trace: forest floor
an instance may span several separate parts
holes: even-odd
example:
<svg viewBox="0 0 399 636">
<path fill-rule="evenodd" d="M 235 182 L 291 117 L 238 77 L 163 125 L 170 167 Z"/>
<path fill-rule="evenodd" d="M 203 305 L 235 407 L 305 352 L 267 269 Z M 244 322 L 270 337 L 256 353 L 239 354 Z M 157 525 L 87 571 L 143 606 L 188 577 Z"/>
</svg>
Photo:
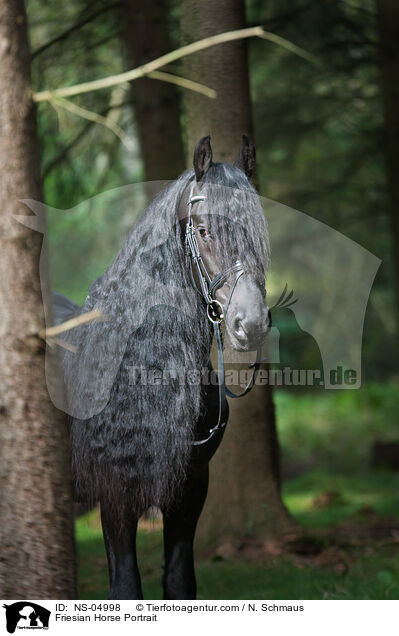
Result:
<svg viewBox="0 0 399 636">
<path fill-rule="evenodd" d="M 394 440 L 397 434 L 398 392 L 396 387 L 372 386 L 357 392 L 347 391 L 315 399 L 308 396 L 279 395 L 276 400 L 283 462 L 283 500 L 300 527 L 298 533 L 262 542 L 247 535 L 239 541 L 223 543 L 216 552 L 210 548 L 197 562 L 198 599 L 399 599 L 399 473 L 373 468 L 370 463 L 371 446 L 375 440 Z M 86 599 L 102 599 L 107 597 L 108 582 L 106 560 L 98 511 L 95 509 L 77 520 L 76 529 L 79 565 L 79 596 Z M 162 599 L 161 581 L 162 571 L 162 521 L 156 519 L 141 521 L 138 536 L 138 556 L 145 598 Z"/>
<path fill-rule="evenodd" d="M 319 474 L 304 475 L 298 479 L 287 482 L 284 487 L 284 500 L 290 511 L 301 524 L 304 532 L 260 543 L 247 536 L 234 543 L 227 542 L 214 553 L 210 552 L 197 563 L 198 599 L 399 599 L 399 477 L 385 474 L 363 479 Z M 97 508 L 77 521 L 77 533 L 79 565 L 79 594 L 82 599 L 106 599 L 108 586 L 106 560 Z M 145 598 L 161 599 L 162 551 L 162 521 L 141 521 L 138 537 L 138 556 Z"/>
</svg>

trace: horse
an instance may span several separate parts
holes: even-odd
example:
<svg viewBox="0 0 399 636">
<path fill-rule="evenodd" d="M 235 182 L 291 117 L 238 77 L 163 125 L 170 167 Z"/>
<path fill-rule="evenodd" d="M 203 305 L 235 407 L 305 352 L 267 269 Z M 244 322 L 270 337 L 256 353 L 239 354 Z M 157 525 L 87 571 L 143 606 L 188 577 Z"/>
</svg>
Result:
<svg viewBox="0 0 399 636">
<path fill-rule="evenodd" d="M 108 599 L 139 599 L 143 597 L 135 545 L 138 520 L 150 507 L 157 506 L 163 513 L 164 555 L 163 593 L 165 599 L 192 599 L 196 597 L 193 545 L 197 523 L 207 495 L 209 462 L 222 441 L 228 417 L 223 361 L 222 321 L 234 351 L 259 351 L 271 322 L 265 298 L 265 275 L 269 258 L 267 227 L 259 197 L 250 180 L 255 168 L 255 147 L 245 135 L 235 164 L 213 162 L 209 135 L 196 143 L 193 166 L 157 195 L 134 226 L 111 266 L 92 284 L 84 305 L 80 308 L 58 294 L 54 303 L 59 322 L 97 309 L 103 317 L 67 331 L 61 357 L 68 412 L 71 417 L 71 450 L 76 499 L 93 503 L 100 501 L 102 527 L 108 562 L 110 587 Z M 218 365 L 217 381 L 211 381 L 210 351 L 214 335 L 217 341 Z M 257 355 L 254 373 L 261 361 Z M 244 391 L 250 390 L 254 377 Z"/>
</svg>

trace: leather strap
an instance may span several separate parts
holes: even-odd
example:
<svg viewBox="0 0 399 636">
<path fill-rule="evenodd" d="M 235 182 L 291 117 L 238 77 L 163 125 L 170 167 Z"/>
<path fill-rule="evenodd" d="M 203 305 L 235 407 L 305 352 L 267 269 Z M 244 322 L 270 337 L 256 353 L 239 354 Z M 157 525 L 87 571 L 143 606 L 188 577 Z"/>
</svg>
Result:
<svg viewBox="0 0 399 636">
<path fill-rule="evenodd" d="M 236 261 L 233 265 L 211 279 L 203 261 L 200 252 L 191 215 L 193 203 L 205 200 L 205 196 L 201 195 L 193 196 L 194 182 L 191 186 L 188 202 L 188 217 L 185 238 L 186 258 L 194 288 L 198 290 L 194 280 L 193 271 L 195 265 L 201 289 L 201 293 L 207 305 L 207 315 L 213 326 L 217 348 L 218 368 L 218 382 L 219 404 L 217 424 L 209 430 L 208 436 L 201 440 L 196 440 L 191 443 L 195 446 L 199 446 L 205 444 L 212 439 L 214 435 L 223 430 L 227 424 L 226 395 L 232 398 L 242 397 L 250 391 L 254 384 L 261 360 L 261 347 L 258 348 L 255 362 L 250 364 L 249 368 L 253 367 L 253 374 L 248 384 L 242 392 L 235 394 L 225 386 L 225 374 L 223 354 L 223 343 L 220 324 L 227 312 L 235 289 L 239 279 L 245 272 L 240 261 Z M 228 277 L 235 272 L 235 277 L 230 289 L 224 309 L 214 297 L 216 290 L 223 285 Z M 223 309 L 223 313 L 217 313 L 218 306 Z"/>
<path fill-rule="evenodd" d="M 219 408 L 217 424 L 209 430 L 208 436 L 201 440 L 196 440 L 191 443 L 195 446 L 203 445 L 212 439 L 215 434 L 222 431 L 227 426 L 226 395 L 232 398 L 237 398 L 242 397 L 250 391 L 254 385 L 260 364 L 264 361 L 261 357 L 261 346 L 257 350 L 256 361 L 250 364 L 249 368 L 253 368 L 253 373 L 251 378 L 244 390 L 238 394 L 234 394 L 226 387 L 225 380 L 225 374 L 223 352 L 223 345 L 222 336 L 220 328 L 220 323 L 213 323 L 215 336 L 217 347 L 218 369 Z"/>
<path fill-rule="evenodd" d="M 216 322 L 213 323 L 214 329 L 214 333 L 217 345 L 218 367 L 218 383 L 219 401 L 218 420 L 216 425 L 210 429 L 207 437 L 201 440 L 196 440 L 191 443 L 195 446 L 199 446 L 204 444 L 211 440 L 215 434 L 223 430 L 227 424 L 226 392 L 224 372 L 223 351 L 222 336 L 221 338 L 220 324 Z"/>
</svg>

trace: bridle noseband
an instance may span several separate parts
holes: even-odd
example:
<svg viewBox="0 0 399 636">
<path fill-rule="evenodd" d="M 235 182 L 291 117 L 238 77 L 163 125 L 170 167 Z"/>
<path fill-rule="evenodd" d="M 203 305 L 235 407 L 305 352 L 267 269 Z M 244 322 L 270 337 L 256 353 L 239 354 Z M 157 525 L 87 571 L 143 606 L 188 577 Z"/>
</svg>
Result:
<svg viewBox="0 0 399 636">
<path fill-rule="evenodd" d="M 250 391 L 254 384 L 261 360 L 261 346 L 257 350 L 256 362 L 250 364 L 248 368 L 253 368 L 253 374 L 248 384 L 240 394 L 234 394 L 226 387 L 223 354 L 223 343 L 220 325 L 226 315 L 234 292 L 239 279 L 245 272 L 242 264 L 238 259 L 234 264 L 212 278 L 209 274 L 201 256 L 192 217 L 192 207 L 194 203 L 206 200 L 204 195 L 193 195 L 195 183 L 192 183 L 187 204 L 188 208 L 188 217 L 185 234 L 185 242 L 186 264 L 190 272 L 191 279 L 195 289 L 201 293 L 206 304 L 207 317 L 213 325 L 217 347 L 218 365 L 219 411 L 217 425 L 210 429 L 208 437 L 202 440 L 192 441 L 193 445 L 201 445 L 206 443 L 218 432 L 224 429 L 227 424 L 226 395 L 232 398 L 242 397 Z M 227 280 L 234 273 L 234 278 L 224 307 L 215 297 L 216 292 Z M 195 282 L 193 272 L 194 267 L 196 270 L 200 287 L 199 291 Z"/>
</svg>

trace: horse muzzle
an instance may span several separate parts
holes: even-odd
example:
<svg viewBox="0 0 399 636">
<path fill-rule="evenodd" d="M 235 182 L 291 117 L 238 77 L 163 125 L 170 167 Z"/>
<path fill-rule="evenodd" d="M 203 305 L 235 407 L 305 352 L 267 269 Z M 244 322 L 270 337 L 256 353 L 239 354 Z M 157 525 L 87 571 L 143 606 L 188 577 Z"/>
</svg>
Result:
<svg viewBox="0 0 399 636">
<path fill-rule="evenodd" d="M 225 317 L 226 330 L 233 348 L 238 351 L 248 351 L 253 350 L 261 346 L 267 334 L 271 327 L 271 315 L 270 310 L 266 303 L 260 287 L 246 276 L 243 276 L 238 283 L 228 311 Z"/>
</svg>

